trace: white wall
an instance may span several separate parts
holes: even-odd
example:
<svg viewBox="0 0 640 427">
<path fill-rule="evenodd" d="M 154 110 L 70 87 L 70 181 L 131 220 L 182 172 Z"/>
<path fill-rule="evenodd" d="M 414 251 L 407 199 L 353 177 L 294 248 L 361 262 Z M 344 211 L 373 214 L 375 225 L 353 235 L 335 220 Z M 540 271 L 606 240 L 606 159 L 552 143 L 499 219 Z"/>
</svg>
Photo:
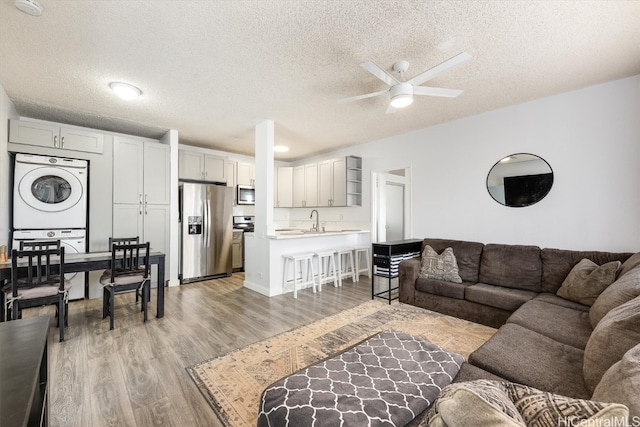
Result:
<svg viewBox="0 0 640 427">
<path fill-rule="evenodd" d="M 332 156 L 349 154 L 363 156 L 363 177 L 369 177 L 371 170 L 387 170 L 411 166 L 413 236 L 419 238 L 427 236 L 512 244 L 532 244 L 544 247 L 589 250 L 640 251 L 640 167 L 640 75 L 493 111 L 343 150 Z M 536 205 L 524 208 L 511 208 L 500 205 L 489 196 L 485 185 L 487 174 L 496 161 L 511 153 L 527 152 L 539 155 L 549 163 L 554 172 L 554 184 L 548 196 Z M 362 208 L 353 210 L 354 215 L 370 211 L 370 180 L 366 179 Z M 454 102 L 465 102 L 463 96 Z"/>
<path fill-rule="evenodd" d="M 13 104 L 12 104 L 3 88 L 0 84 L 0 245 L 4 245 L 9 246 L 10 236 L 9 220 L 10 214 L 10 198 L 11 190 L 10 186 L 11 178 L 10 159 L 7 151 L 8 135 L 8 120 L 12 118 L 16 118 L 18 115 Z"/>
</svg>

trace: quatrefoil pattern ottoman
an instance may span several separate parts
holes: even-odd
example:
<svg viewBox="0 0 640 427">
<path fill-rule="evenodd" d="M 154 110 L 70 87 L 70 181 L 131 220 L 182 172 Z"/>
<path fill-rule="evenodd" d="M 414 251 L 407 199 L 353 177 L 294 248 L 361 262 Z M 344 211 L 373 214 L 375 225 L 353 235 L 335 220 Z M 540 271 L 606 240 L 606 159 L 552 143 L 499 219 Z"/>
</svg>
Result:
<svg viewBox="0 0 640 427">
<path fill-rule="evenodd" d="M 389 330 L 380 333 L 335 357 L 323 361 L 304 369 L 269 386 L 263 393 L 260 404 L 258 427 L 303 426 L 404 426 L 432 404 L 445 386 L 449 384 L 458 372 L 464 360 L 463 356 L 448 351 L 426 340 L 401 332 Z"/>
</svg>

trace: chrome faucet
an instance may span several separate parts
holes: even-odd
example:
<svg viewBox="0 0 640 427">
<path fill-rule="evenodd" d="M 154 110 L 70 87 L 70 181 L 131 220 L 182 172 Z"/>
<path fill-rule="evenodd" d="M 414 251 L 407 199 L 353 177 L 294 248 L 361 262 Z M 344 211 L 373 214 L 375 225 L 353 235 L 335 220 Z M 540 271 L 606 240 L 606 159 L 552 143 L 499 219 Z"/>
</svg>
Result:
<svg viewBox="0 0 640 427">
<path fill-rule="evenodd" d="M 316 222 L 314 226 L 312 226 L 312 230 L 319 232 L 319 214 L 317 210 L 315 209 L 311 211 L 310 218 L 311 219 L 313 218 L 313 214 L 315 211 L 316 215 Z"/>
</svg>

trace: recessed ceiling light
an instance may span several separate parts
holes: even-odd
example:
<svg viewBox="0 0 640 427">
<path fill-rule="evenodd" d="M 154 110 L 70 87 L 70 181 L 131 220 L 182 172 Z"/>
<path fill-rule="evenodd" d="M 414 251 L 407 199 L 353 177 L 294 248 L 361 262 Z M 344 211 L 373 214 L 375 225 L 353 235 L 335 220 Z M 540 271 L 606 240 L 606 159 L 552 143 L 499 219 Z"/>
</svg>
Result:
<svg viewBox="0 0 640 427">
<path fill-rule="evenodd" d="M 21 11 L 28 14 L 32 16 L 40 16 L 42 13 L 42 6 L 35 0 L 15 0 L 14 3 L 15 7 Z"/>
<path fill-rule="evenodd" d="M 287 152 L 289 151 L 289 147 L 288 146 L 280 145 L 275 145 L 273 148 L 274 151 L 277 152 Z"/>
<path fill-rule="evenodd" d="M 112 90 L 121 98 L 128 101 L 136 98 L 142 94 L 140 89 L 132 85 L 126 83 L 120 82 L 111 82 L 109 85 Z"/>
</svg>

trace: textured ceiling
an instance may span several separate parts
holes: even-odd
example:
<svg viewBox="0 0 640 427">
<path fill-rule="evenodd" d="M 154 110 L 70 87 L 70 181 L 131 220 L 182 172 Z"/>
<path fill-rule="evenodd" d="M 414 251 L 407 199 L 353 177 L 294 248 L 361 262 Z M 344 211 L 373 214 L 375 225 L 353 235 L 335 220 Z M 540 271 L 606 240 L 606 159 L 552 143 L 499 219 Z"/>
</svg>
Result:
<svg viewBox="0 0 640 427">
<path fill-rule="evenodd" d="M 38 0 L 44 9 L 41 17 L 32 17 L 17 10 L 11 0 L 0 0 L 0 82 L 21 115 L 156 138 L 169 129 L 178 129 L 181 143 L 252 155 L 254 125 L 263 118 L 275 121 L 276 143 L 290 145 L 291 152 L 275 156 L 282 160 L 292 160 L 350 145 L 359 144 L 489 110 L 640 73 L 640 2 L 634 1 L 297 1 Z M 338 99 L 381 90 L 387 86 L 358 65 L 368 59 L 388 70 L 401 58 L 410 62 L 407 79 L 461 52 L 469 52 L 474 59 L 429 81 L 427 85 L 465 90 L 457 99 L 417 96 L 412 106 L 386 116 L 387 96 L 338 105 Z M 142 88 L 143 96 L 129 103 L 117 99 L 107 87 L 110 81 L 126 81 Z"/>
</svg>

